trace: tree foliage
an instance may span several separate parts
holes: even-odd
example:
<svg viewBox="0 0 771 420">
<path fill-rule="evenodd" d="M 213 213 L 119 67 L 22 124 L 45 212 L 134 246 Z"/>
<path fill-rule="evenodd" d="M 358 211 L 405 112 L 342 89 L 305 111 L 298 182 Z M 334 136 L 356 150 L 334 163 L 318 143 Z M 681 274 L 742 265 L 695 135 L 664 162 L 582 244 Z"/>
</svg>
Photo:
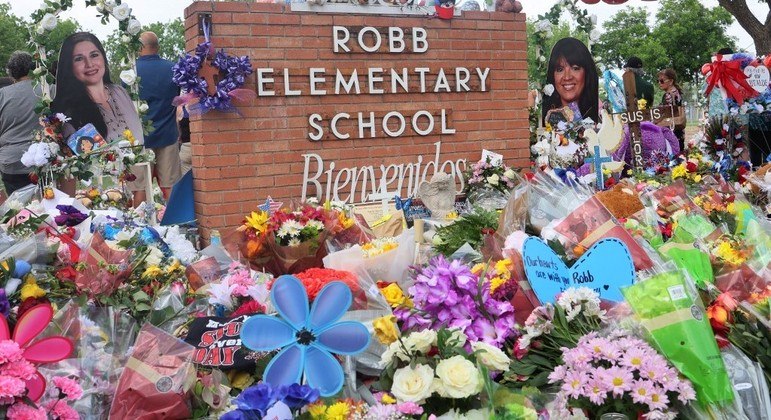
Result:
<svg viewBox="0 0 771 420">
<path fill-rule="evenodd" d="M 755 46 L 757 55 L 764 55 L 771 54 L 771 0 L 757 0 L 761 3 L 767 4 L 769 10 L 766 14 L 765 21 L 761 22 L 752 12 L 749 8 L 746 0 L 718 0 L 718 3 L 734 16 L 742 27 L 753 39 Z"/>
<path fill-rule="evenodd" d="M 727 28 L 732 22 L 732 15 L 720 7 L 710 9 L 705 7 L 697 0 L 662 0 L 660 8 L 655 17 L 656 25 L 650 26 L 648 19 L 648 13 L 642 8 L 626 7 L 603 25 L 604 30 L 595 49 L 606 68 L 620 68 L 629 56 L 635 55 L 642 59 L 647 73 L 653 75 L 663 68 L 673 67 L 682 81 L 690 82 L 695 80 L 702 65 L 709 62 L 711 56 L 719 49 L 725 47 L 735 48 L 735 40 L 727 35 Z"/>
<path fill-rule="evenodd" d="M 27 50 L 28 32 L 24 21 L 11 13 L 9 4 L 0 3 L 0 76 L 6 76 L 6 64 L 10 56 L 14 51 L 21 50 Z"/>
<path fill-rule="evenodd" d="M 158 36 L 160 48 L 159 55 L 163 58 L 175 62 L 184 51 L 184 25 L 181 18 L 176 19 L 168 22 L 158 22 L 152 23 L 143 27 L 143 31 L 152 31 Z M 111 73 L 117 76 L 118 72 L 117 69 L 120 62 L 126 60 L 127 54 L 120 48 L 121 42 L 121 33 L 117 28 L 109 36 L 104 44 L 110 66 Z"/>
</svg>

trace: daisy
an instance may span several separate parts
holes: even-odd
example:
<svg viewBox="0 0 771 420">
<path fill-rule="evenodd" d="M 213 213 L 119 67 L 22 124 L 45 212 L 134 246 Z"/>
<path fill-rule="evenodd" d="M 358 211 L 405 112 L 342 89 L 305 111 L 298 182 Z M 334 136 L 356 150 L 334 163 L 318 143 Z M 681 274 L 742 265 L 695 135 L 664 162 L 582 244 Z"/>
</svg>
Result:
<svg viewBox="0 0 771 420">
<path fill-rule="evenodd" d="M 569 371 L 565 376 L 563 384 L 561 389 L 567 397 L 572 398 L 579 398 L 582 394 L 582 390 L 587 383 L 589 379 L 588 375 L 584 372 Z"/>
<path fill-rule="evenodd" d="M 649 356 L 646 350 L 639 348 L 629 348 L 622 357 L 620 365 L 628 367 L 634 369 L 640 370 L 642 367 L 644 362 Z"/>
<path fill-rule="evenodd" d="M 645 402 L 651 410 L 664 410 L 668 407 L 669 401 L 663 389 L 657 387 L 653 387 L 649 394 L 649 398 Z"/>
<path fill-rule="evenodd" d="M 636 403 L 641 404 L 645 404 L 653 390 L 653 385 L 651 381 L 643 380 L 639 380 L 634 382 L 631 391 L 632 400 Z"/>
<path fill-rule="evenodd" d="M 588 397 L 591 402 L 596 405 L 602 405 L 605 400 L 607 396 L 608 390 L 606 385 L 601 381 L 596 379 L 592 379 L 584 388 L 583 394 Z"/>
<path fill-rule="evenodd" d="M 630 390 L 633 382 L 633 376 L 630 370 L 614 366 L 606 370 L 603 375 L 605 377 L 600 379 L 603 380 L 607 383 L 614 395 L 619 396 L 623 395 L 623 393 Z"/>
</svg>

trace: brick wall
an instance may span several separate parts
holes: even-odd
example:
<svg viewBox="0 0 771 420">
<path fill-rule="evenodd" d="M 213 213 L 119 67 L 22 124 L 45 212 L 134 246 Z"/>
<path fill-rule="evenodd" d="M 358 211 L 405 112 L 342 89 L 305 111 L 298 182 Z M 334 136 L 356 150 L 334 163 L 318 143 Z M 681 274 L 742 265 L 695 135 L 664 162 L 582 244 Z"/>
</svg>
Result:
<svg viewBox="0 0 771 420">
<path fill-rule="evenodd" d="M 528 141 L 526 36 L 524 14 L 468 12 L 449 21 L 411 16 L 385 16 L 291 12 L 287 5 L 238 2 L 207 2 L 194 2 L 185 10 L 186 46 L 189 51 L 204 39 L 198 35 L 197 13 L 211 13 L 213 22 L 212 44 L 232 54 L 250 56 L 254 69 L 271 67 L 276 71 L 275 83 L 265 85 L 278 93 L 272 97 L 259 97 L 253 102 L 239 106 L 240 115 L 210 112 L 191 121 L 196 212 L 203 230 L 236 226 L 268 196 L 284 201 L 300 197 L 305 166 L 303 154 L 315 153 L 338 168 L 414 162 L 419 154 L 425 162 L 433 159 L 436 141 L 441 141 L 441 161 L 464 159 L 477 161 L 483 148 L 502 153 L 509 165 L 526 166 L 529 160 Z M 418 87 L 418 81 L 410 81 L 410 93 L 368 94 L 366 73 L 372 66 L 387 69 L 427 67 L 432 70 L 426 86 L 433 87 L 439 67 L 445 69 L 454 87 L 455 67 L 490 68 L 486 92 L 413 93 Z M 420 136 L 410 129 L 397 138 L 386 137 L 381 126 L 376 129 L 376 138 L 357 139 L 358 112 L 375 112 L 377 120 L 389 111 L 398 111 L 408 117 L 419 110 L 426 110 L 436 115 L 436 125 L 432 134 Z M 425 53 L 388 53 L 386 37 L 377 53 L 366 53 L 357 45 L 355 32 L 366 26 L 374 27 L 385 36 L 389 27 L 401 27 L 408 33 L 405 39 L 410 50 L 410 27 L 426 28 L 428 49 Z M 362 94 L 314 96 L 309 93 L 309 68 L 326 68 L 326 90 L 334 90 L 334 78 L 337 68 L 347 76 L 356 68 L 362 82 Z M 344 26 L 352 31 L 351 53 L 333 53 L 332 26 Z M 329 133 L 329 119 L 341 112 L 350 113 L 353 119 L 341 122 L 339 131 L 352 133 L 351 139 L 339 140 Z M 319 141 L 310 141 L 309 114 L 319 113 L 324 119 L 325 136 Z M 447 110 L 448 125 L 456 130 L 455 134 L 441 134 L 439 116 L 441 109 Z M 283 68 L 288 69 L 290 88 L 302 91 L 300 96 L 284 96 Z M 248 78 L 246 88 L 256 91 L 256 73 Z M 479 90 L 479 80 L 468 82 L 472 90 Z M 390 86 L 390 79 L 385 72 L 383 86 Z M 422 128 L 428 124 L 424 116 Z"/>
</svg>

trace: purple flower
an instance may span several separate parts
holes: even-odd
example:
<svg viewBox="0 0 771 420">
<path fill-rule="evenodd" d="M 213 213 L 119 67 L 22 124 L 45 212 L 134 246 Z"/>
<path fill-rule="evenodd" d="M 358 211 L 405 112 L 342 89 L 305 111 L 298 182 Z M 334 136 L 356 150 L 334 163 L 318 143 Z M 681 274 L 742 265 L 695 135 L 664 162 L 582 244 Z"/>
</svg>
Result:
<svg viewBox="0 0 771 420">
<path fill-rule="evenodd" d="M 299 409 L 319 399 L 319 391 L 306 385 L 292 384 L 286 388 L 286 395 L 282 401 L 291 409 Z"/>
<path fill-rule="evenodd" d="M 10 304 L 6 295 L 6 293 L 4 289 L 0 288 L 0 312 L 3 316 L 8 317 L 10 313 Z"/>
<path fill-rule="evenodd" d="M 56 208 L 60 211 L 60 215 L 55 217 L 55 221 L 58 226 L 74 226 L 78 225 L 88 218 L 88 216 L 80 211 L 76 208 L 72 206 L 66 205 L 57 205 Z"/>
</svg>

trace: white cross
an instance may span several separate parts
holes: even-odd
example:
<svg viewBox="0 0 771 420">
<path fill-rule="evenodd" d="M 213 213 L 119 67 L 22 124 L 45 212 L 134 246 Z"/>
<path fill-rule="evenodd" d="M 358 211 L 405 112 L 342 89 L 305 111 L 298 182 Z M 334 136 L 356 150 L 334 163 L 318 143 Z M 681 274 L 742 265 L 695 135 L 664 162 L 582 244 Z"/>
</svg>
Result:
<svg viewBox="0 0 771 420">
<path fill-rule="evenodd" d="M 381 200 L 382 204 L 382 214 L 383 216 L 389 213 L 389 202 L 393 197 L 393 193 L 388 193 L 387 187 L 385 183 L 381 181 L 380 192 L 368 194 L 367 201 L 374 201 Z"/>
</svg>

